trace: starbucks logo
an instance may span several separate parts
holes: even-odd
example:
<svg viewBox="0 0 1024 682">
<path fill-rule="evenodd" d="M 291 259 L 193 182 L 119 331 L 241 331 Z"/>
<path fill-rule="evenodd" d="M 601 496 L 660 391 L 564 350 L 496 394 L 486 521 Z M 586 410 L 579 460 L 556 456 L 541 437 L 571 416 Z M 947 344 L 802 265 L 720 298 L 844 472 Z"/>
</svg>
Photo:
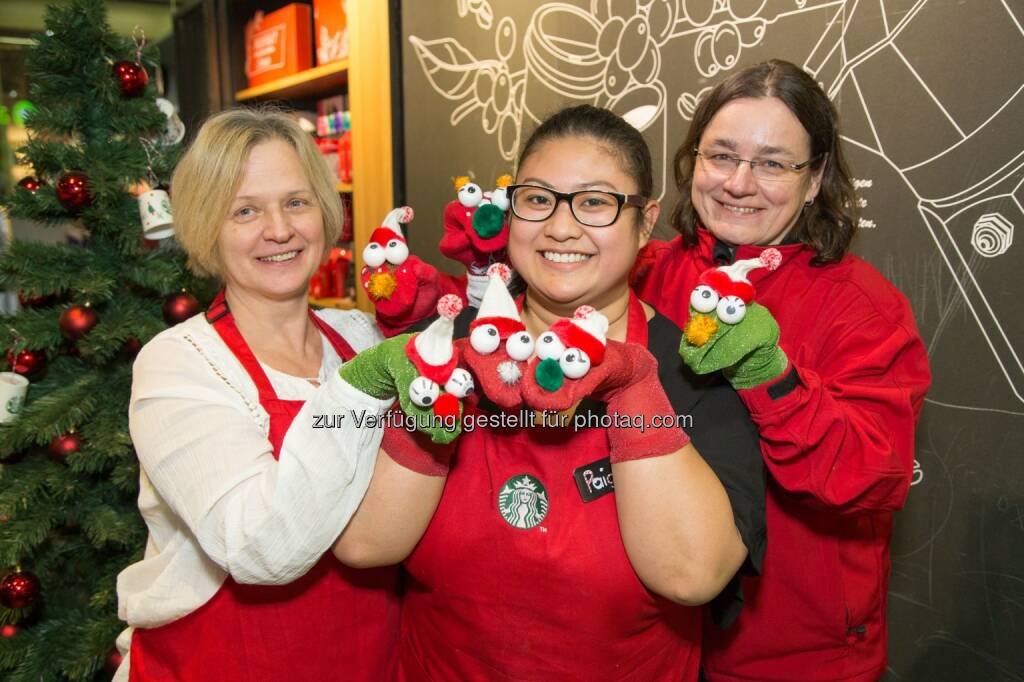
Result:
<svg viewBox="0 0 1024 682">
<path fill-rule="evenodd" d="M 17 414 L 21 409 L 23 402 L 22 396 L 13 396 L 7 401 L 6 406 L 6 410 L 8 414 Z"/>
<path fill-rule="evenodd" d="M 523 529 L 530 529 L 536 527 L 545 519 L 548 512 L 548 500 L 546 490 L 541 482 L 536 478 L 527 474 L 519 474 L 507 480 L 498 496 L 498 508 L 503 518 L 513 527 Z"/>
</svg>

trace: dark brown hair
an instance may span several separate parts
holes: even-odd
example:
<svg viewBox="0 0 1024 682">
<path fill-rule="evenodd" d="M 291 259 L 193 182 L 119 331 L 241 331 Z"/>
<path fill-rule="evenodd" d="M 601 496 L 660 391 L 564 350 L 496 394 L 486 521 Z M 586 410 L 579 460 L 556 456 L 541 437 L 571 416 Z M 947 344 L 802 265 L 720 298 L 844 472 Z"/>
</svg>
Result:
<svg viewBox="0 0 1024 682">
<path fill-rule="evenodd" d="M 607 146 L 613 155 L 620 157 L 625 170 L 637 182 L 639 194 L 649 199 L 653 191 L 653 176 L 651 155 L 645 140 L 638 130 L 612 111 L 588 105 L 578 105 L 563 109 L 550 116 L 535 129 L 522 147 L 517 164 L 517 171 L 539 144 L 552 139 L 579 136 L 588 136 Z"/>
<path fill-rule="evenodd" d="M 792 236 L 816 250 L 815 265 L 839 261 L 849 249 L 857 222 L 853 187 L 840 142 L 836 110 L 824 92 L 811 76 L 792 63 L 780 60 L 771 60 L 747 68 L 734 74 L 717 85 L 698 105 L 685 140 L 677 150 L 674 161 L 675 182 L 681 196 L 670 217 L 670 224 L 681 233 L 684 243 L 689 246 L 696 245 L 699 218 L 693 205 L 691 192 L 695 161 L 694 148 L 698 146 L 705 130 L 717 112 L 729 102 L 742 98 L 775 97 L 782 101 L 797 118 L 811 138 L 811 172 L 817 172 L 824 165 L 820 190 L 813 204 L 805 208 L 793 229 Z"/>
</svg>

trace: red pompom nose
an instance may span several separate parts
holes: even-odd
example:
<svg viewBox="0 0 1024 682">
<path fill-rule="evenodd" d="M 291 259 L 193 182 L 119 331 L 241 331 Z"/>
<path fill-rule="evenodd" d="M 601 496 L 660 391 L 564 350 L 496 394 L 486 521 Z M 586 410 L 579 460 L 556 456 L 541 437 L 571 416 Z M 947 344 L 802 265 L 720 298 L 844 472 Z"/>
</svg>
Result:
<svg viewBox="0 0 1024 682">
<path fill-rule="evenodd" d="M 459 415 L 459 408 L 458 399 L 453 395 L 449 393 L 445 393 L 439 396 L 433 407 L 434 414 L 441 418 L 446 420 L 450 416 L 456 420 Z"/>
</svg>

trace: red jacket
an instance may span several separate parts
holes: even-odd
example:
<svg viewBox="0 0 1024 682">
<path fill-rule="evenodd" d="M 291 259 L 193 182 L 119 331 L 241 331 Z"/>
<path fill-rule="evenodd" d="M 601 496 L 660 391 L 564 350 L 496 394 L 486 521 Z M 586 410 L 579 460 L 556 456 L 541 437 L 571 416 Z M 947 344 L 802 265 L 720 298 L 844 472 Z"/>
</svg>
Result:
<svg viewBox="0 0 1024 682">
<path fill-rule="evenodd" d="M 756 300 L 770 310 L 781 327 L 780 343 L 791 364 L 781 380 L 739 392 L 759 429 L 769 478 L 767 502 L 768 544 L 761 578 L 744 578 L 745 606 L 737 622 L 726 631 L 706 627 L 702 666 L 713 682 L 874 681 L 885 671 L 887 641 L 885 613 L 892 512 L 904 506 L 914 462 L 914 428 L 930 379 L 927 356 L 906 298 L 865 261 L 850 255 L 828 266 L 810 266 L 814 251 L 801 244 L 782 245 L 783 262 L 776 271 L 755 270 L 748 277 L 757 289 Z M 689 318 L 688 299 L 700 273 L 714 266 L 715 238 L 701 229 L 697 248 L 684 248 L 680 238 L 647 246 L 633 271 L 637 293 L 682 327 Z M 734 259 L 755 258 L 764 247 L 740 246 Z"/>
</svg>

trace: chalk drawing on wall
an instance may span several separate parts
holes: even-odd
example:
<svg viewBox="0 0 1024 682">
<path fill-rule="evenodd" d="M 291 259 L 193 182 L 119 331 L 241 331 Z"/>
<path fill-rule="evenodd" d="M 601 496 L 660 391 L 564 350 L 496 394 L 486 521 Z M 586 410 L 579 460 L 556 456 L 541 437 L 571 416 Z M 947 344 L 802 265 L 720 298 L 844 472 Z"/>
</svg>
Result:
<svg viewBox="0 0 1024 682">
<path fill-rule="evenodd" d="M 1024 118 L 1024 71 L 1006 67 L 1006 55 L 1024 55 L 1024 28 L 1005 2 L 988 3 L 967 17 L 984 24 L 990 46 L 972 54 L 986 74 L 984 89 L 969 94 L 952 87 L 952 76 L 931 65 L 922 50 L 909 47 L 936 38 L 932 33 L 950 6 L 924 0 L 904 4 L 893 24 L 885 2 L 847 2 L 803 66 L 822 83 L 831 97 L 857 102 L 869 129 L 860 135 L 844 135 L 844 140 L 878 157 L 897 173 L 917 199 L 917 208 L 970 313 L 1017 400 L 1024 403 L 1024 353 L 1008 328 L 1005 311 L 1013 309 L 1009 289 L 1000 285 L 987 263 L 983 268 L 979 262 L 1004 257 L 1013 247 L 1015 225 L 1024 223 L 1024 207 L 1021 202 L 1024 179 L 1024 150 L 1011 142 L 1021 137 L 1012 133 Z M 871 25 L 857 16 L 873 7 L 882 6 L 873 41 L 860 32 L 854 50 L 846 39 L 847 27 Z M 898 92 L 901 115 L 893 115 L 893 92 Z M 973 95 L 970 110 L 962 105 L 962 97 Z M 965 45 L 969 31 L 960 31 Z"/>
<path fill-rule="evenodd" d="M 1024 404 L 1023 334 L 1013 335 L 1002 312 L 1017 308 L 1009 290 L 985 279 L 997 277 L 1014 250 L 1015 233 L 1024 223 L 1024 150 L 1004 140 L 1019 140 L 1019 121 L 1024 120 L 1024 69 L 1008 68 L 1007 55 L 1024 55 L 1024 28 L 1006 0 L 981 4 L 949 21 L 950 4 L 929 0 L 600 0 L 542 3 L 528 15 L 522 37 L 514 19 L 497 16 L 485 0 L 456 0 L 459 16 L 494 31 L 494 50 L 489 55 L 474 55 L 453 37 L 408 37 L 422 71 L 434 91 L 452 102 L 451 125 L 469 124 L 477 111 L 483 131 L 493 136 L 503 161 L 513 161 L 524 129 L 568 101 L 588 102 L 614 110 L 643 132 L 660 164 L 655 169 L 655 197 L 663 200 L 670 171 L 669 129 L 680 136 L 709 85 L 669 92 L 665 62 L 684 56 L 704 79 L 721 79 L 741 63 L 744 52 L 769 41 L 774 26 L 795 21 L 812 37 L 804 57 L 785 52 L 814 76 L 833 99 L 844 101 L 844 120 L 852 107 L 862 114 L 863 129 L 844 135 L 844 140 L 878 158 L 899 176 L 916 199 L 917 211 L 982 336 L 1017 400 Z M 967 54 L 987 76 L 973 86 L 927 61 L 934 50 L 909 49 L 933 40 L 942 25 L 953 25 L 942 37 L 951 51 Z M 885 216 L 866 211 L 860 226 L 866 229 L 885 225 Z M 984 27 L 984 41 L 963 26 L 964 15 Z M 894 91 L 901 111 L 894 114 Z"/>
</svg>

